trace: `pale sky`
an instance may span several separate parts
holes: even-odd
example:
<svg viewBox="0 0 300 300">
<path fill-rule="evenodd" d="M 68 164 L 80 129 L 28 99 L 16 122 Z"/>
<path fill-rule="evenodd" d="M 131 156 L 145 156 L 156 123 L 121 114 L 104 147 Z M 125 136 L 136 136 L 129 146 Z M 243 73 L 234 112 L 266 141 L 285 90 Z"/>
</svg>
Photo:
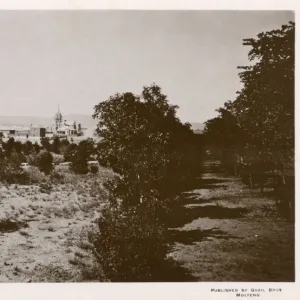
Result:
<svg viewBox="0 0 300 300">
<path fill-rule="evenodd" d="M 240 88 L 237 65 L 248 65 L 247 53 L 250 49 L 242 45 L 242 39 L 254 37 L 262 31 L 276 29 L 290 21 L 295 21 L 293 12 L 268 11 L 163 11 L 41 11 L 0 11 L 0 115 L 12 116 L 53 116 L 59 104 L 64 114 L 75 113 L 92 114 L 94 105 L 106 99 L 117 92 L 128 92 L 141 93 L 143 85 L 149 85 L 155 81 L 167 95 L 171 103 L 180 106 L 178 114 L 182 121 L 202 122 L 216 115 L 215 110 L 228 100 L 234 100 L 236 93 Z"/>
</svg>

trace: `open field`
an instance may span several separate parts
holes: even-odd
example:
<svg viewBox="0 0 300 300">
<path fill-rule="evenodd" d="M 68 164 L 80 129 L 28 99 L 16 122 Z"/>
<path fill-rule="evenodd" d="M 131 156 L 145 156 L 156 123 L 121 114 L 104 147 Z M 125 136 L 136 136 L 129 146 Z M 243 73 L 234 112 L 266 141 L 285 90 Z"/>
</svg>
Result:
<svg viewBox="0 0 300 300">
<path fill-rule="evenodd" d="M 81 176 L 65 172 L 64 183 L 52 185 L 43 183 L 29 186 L 13 185 L 7 186 L 0 184 L 0 259 L 1 263 L 0 282 L 51 282 L 82 281 L 90 279 L 90 274 L 94 272 L 96 266 L 89 251 L 88 233 L 94 226 L 94 221 L 100 214 L 101 208 L 106 202 L 106 194 L 102 185 L 104 180 L 112 176 L 111 172 L 101 168 L 98 174 Z"/>
</svg>

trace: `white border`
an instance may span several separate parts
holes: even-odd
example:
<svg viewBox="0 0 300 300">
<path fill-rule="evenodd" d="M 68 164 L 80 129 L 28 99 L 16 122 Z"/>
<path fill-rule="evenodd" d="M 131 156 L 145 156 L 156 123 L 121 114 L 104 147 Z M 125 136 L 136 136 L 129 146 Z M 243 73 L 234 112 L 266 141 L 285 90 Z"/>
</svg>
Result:
<svg viewBox="0 0 300 300">
<path fill-rule="evenodd" d="M 0 0 L 0 9 L 29 9 L 27 10 L 51 9 L 55 10 L 60 9 L 70 10 L 85 9 L 118 9 L 163 10 L 195 10 L 199 9 L 204 10 L 296 10 L 297 4 L 297 0 L 228 0 L 175 0 L 177 1 L 171 0 Z"/>
<path fill-rule="evenodd" d="M 10 284 L 0 283 L 0 298 L 5 300 L 22 299 L 34 300 L 47 299 L 70 299 L 74 300 L 81 299 L 127 299 L 173 299 L 171 300 L 180 299 L 237 299 L 234 293 L 211 293 L 210 288 L 247 288 L 266 289 L 276 287 L 284 289 L 282 293 L 266 293 L 261 295 L 258 299 L 268 299 L 272 300 L 281 299 L 297 300 L 300 299 L 300 289 L 298 271 L 296 274 L 296 283 L 207 283 L 203 282 L 197 283 L 184 283 L 132 284 L 109 284 L 103 283 L 75 284 Z M 289 0 L 214 0 L 205 1 L 195 0 L 126 0 L 105 0 L 101 1 L 93 0 L 0 0 L 0 10 L 42 10 L 46 9 L 50 10 L 107 9 L 144 9 L 160 10 L 164 9 L 181 10 L 193 10 L 197 9 L 208 10 L 294 10 L 296 13 L 296 24 L 298 24 L 297 1 Z M 296 100 L 296 132 L 300 131 L 300 126 L 298 120 L 298 105 Z M 296 222 L 296 249 L 299 249 L 299 240 L 297 236 L 298 230 L 298 222 Z M 296 153 L 296 171 L 298 170 L 300 158 L 297 150 Z M 296 69 L 296 87 L 299 86 L 299 74 L 297 66 Z M 299 36 L 297 28 L 296 30 L 296 49 L 298 49 L 299 43 Z M 296 272 L 300 268 L 298 257 L 296 252 Z M 296 221 L 299 214 L 299 207 L 296 202 Z M 296 183 L 296 200 L 298 194 L 297 181 Z M 298 140 L 296 135 L 296 151 L 298 148 Z M 296 54 L 296 65 L 298 61 Z M 298 94 L 296 89 L 296 99 Z"/>
</svg>

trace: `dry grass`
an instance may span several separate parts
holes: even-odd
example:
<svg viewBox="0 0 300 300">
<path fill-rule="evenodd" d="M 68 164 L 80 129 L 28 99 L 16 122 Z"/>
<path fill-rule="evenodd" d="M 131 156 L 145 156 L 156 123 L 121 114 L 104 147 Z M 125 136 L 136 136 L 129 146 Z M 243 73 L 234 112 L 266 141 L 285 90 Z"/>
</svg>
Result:
<svg viewBox="0 0 300 300">
<path fill-rule="evenodd" d="M 90 264 L 91 256 L 88 238 L 88 232 L 94 225 L 94 221 L 99 215 L 103 204 L 107 201 L 106 194 L 103 190 L 103 182 L 113 174 L 105 169 L 95 175 L 86 175 L 82 176 L 74 174 L 67 170 L 57 172 L 61 174 L 60 182 L 53 183 L 49 177 L 43 176 L 37 169 L 33 169 L 30 174 L 36 183 L 31 185 L 6 185 L 0 184 L 0 225 L 3 229 L 0 236 L 0 261 L 7 262 L 1 269 L 0 282 L 56 282 L 85 280 L 82 271 L 88 278 L 92 277 L 88 270 L 92 268 Z M 21 260 L 24 267 L 17 271 L 14 269 Z"/>
</svg>

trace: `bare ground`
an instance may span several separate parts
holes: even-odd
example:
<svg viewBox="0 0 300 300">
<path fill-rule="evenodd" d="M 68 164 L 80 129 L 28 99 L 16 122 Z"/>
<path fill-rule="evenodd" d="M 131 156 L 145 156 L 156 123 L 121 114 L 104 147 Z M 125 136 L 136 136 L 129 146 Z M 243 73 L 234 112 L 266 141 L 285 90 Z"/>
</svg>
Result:
<svg viewBox="0 0 300 300">
<path fill-rule="evenodd" d="M 213 163 L 209 161 L 206 165 L 206 172 L 199 181 L 197 189 L 197 182 L 195 188 L 185 194 L 182 200 L 183 205 L 173 224 L 174 246 L 170 257 L 183 266 L 187 281 L 262 281 L 269 282 L 294 281 L 294 223 L 281 215 L 272 197 L 268 195 L 268 191 L 262 195 L 259 190 L 251 190 L 238 178 L 226 176 L 221 173 L 215 173 L 211 169 Z"/>
</svg>

